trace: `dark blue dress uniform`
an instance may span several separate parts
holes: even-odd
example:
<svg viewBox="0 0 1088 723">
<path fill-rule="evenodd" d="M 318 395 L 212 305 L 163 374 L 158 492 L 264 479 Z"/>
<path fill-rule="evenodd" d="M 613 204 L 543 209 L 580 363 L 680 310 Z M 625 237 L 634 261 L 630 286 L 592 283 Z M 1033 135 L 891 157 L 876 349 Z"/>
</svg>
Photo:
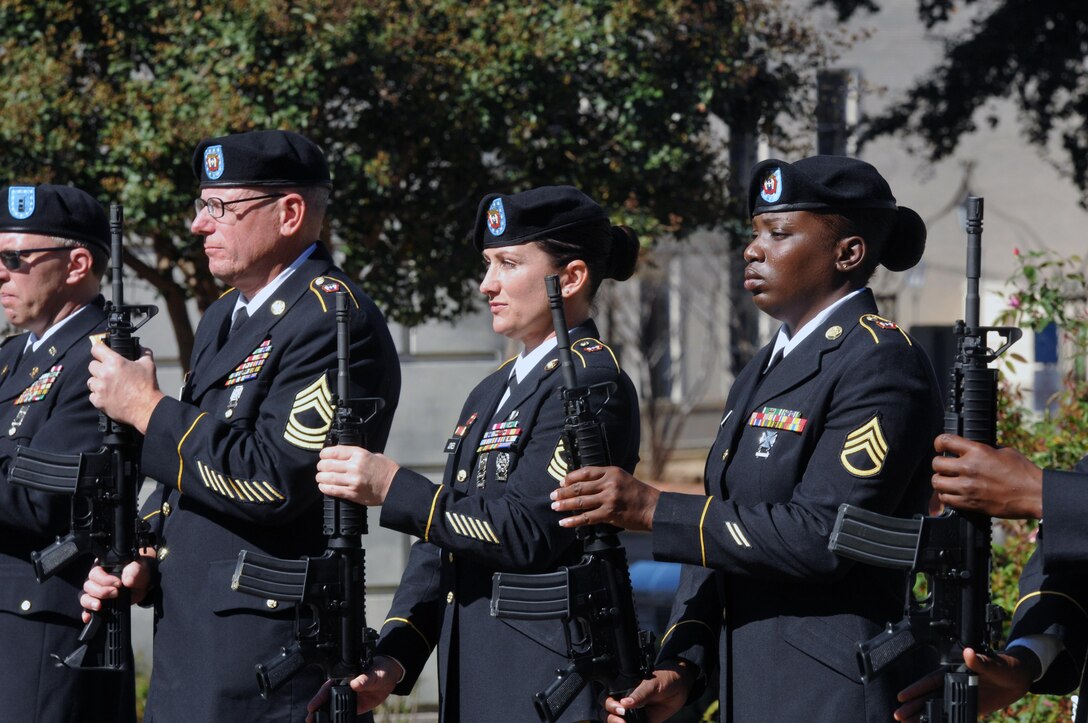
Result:
<svg viewBox="0 0 1088 723">
<path fill-rule="evenodd" d="M 152 597 L 156 619 L 153 672 L 146 721 L 300 721 L 323 679 L 317 667 L 301 673 L 267 701 L 260 697 L 253 666 L 268 660 L 293 639 L 294 608 L 231 591 L 230 582 L 240 549 L 288 559 L 319 555 L 325 550 L 320 494 L 314 482 L 316 462 L 332 416 L 331 395 L 336 383 L 334 293 L 346 288 L 351 295 L 351 380 L 353 397 L 382 397 L 387 405 L 368 431 L 371 449 L 383 449 L 401 388 L 398 358 L 386 324 L 373 302 L 336 268 L 328 252 L 320 245 L 243 325 L 224 340 L 238 293 L 232 290 L 209 307 L 197 330 L 191 369 L 179 399 L 162 399 L 148 424 L 142 459 L 145 473 L 160 483 L 143 512 L 160 535 L 158 577 Z"/>
<path fill-rule="evenodd" d="M 1083 697 L 1088 654 L 1088 538 L 1085 521 L 1088 516 L 1088 486 L 1088 457 L 1080 461 L 1074 471 L 1043 470 L 1043 521 L 1039 536 L 1039 545 L 1022 572 L 1020 580 L 1020 598 L 1015 608 L 1009 640 L 1033 634 L 1057 635 L 1065 647 L 1042 677 L 1031 686 L 1031 693 L 1064 695 L 1079 688 Z M 1088 722 L 1088 706 L 1082 697 L 1077 709 L 1076 723 Z"/>
<path fill-rule="evenodd" d="M 705 497 L 665 493 L 659 500 L 653 522 L 654 558 L 686 563 L 669 630 L 664 637 L 659 659 L 682 657 L 696 664 L 710 683 L 720 678 L 720 720 L 756 723 L 799 721 L 890 721 L 897 691 L 929 670 L 923 661 L 888 671 L 873 684 L 861 684 L 854 647 L 902 616 L 906 581 L 902 573 L 854 564 L 827 551 L 827 541 L 841 502 L 901 518 L 925 512 L 930 490 L 931 443 L 941 426 L 941 408 L 933 372 L 923 351 L 895 324 L 879 316 L 870 291 L 866 290 L 846 301 L 762 379 L 772 346 L 765 347 L 735 380 L 705 471 Z"/>
<path fill-rule="evenodd" d="M 556 670 L 567 665 L 563 629 L 559 621 L 527 622 L 496 619 L 488 612 L 494 571 L 546 572 L 577 561 L 582 550 L 573 533 L 557 524 L 562 515 L 551 510 L 549 495 L 566 473 L 568 463 L 560 447 L 564 416 L 557 351 L 551 351 L 518 386 L 502 409 L 496 410 L 506 388 L 510 367 L 505 364 L 471 391 L 446 447 L 448 458 L 442 486 L 402 467 L 394 478 L 381 512 L 381 525 L 418 537 L 379 640 L 378 651 L 403 663 L 407 673 L 394 692 L 402 696 L 410 692 L 433 648 L 438 648 L 442 722 L 479 723 L 536 720 L 531 697 L 551 684 Z M 604 395 L 594 392 L 592 402 L 605 426 L 613 463 L 631 471 L 637 462 L 639 435 L 638 409 L 634 388 L 609 347 L 598 340 L 595 326 L 590 321 L 570 332 L 579 384 L 616 383 L 616 390 L 603 408 Z M 601 708 L 588 688 L 561 717 L 564 722 L 599 718 Z"/>
<path fill-rule="evenodd" d="M 98 412 L 89 402 L 87 386 L 92 336 L 106 331 L 102 297 L 87 305 L 40 345 L 37 351 L 22 353 L 28 337 L 26 333 L 8 339 L 0 350 L 0 529 L 0 638 L 4 642 L 0 660 L 0 697 L 4 720 L 50 722 L 133 720 L 135 715 L 131 672 L 77 671 L 56 667 L 50 654 L 66 655 L 78 647 L 77 637 L 81 628 L 79 596 L 92 561 L 89 557 L 75 562 L 42 584 L 36 581 L 29 553 L 44 548 L 69 530 L 70 498 L 32 491 L 7 482 L 7 472 L 18 445 L 65 454 L 96 451 L 103 445 Z"/>
</svg>

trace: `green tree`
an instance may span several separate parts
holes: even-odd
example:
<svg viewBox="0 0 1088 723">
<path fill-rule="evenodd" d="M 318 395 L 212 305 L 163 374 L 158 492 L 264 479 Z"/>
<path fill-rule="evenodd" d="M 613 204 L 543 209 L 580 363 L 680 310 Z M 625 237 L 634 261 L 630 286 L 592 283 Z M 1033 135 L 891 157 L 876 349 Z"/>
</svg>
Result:
<svg viewBox="0 0 1088 723">
<path fill-rule="evenodd" d="M 1088 6 L 1077 0 L 1005 0 L 983 4 L 973 0 L 918 0 L 919 15 L 928 28 L 940 26 L 958 13 L 976 12 L 968 27 L 947 42 L 943 60 L 883 113 L 864 121 L 861 142 L 892 133 L 922 138 L 928 158 L 938 160 L 951 155 L 965 134 L 973 132 L 981 124 L 993 126 L 999 122 L 996 116 L 983 110 L 988 101 L 1006 98 L 1015 102 L 1024 136 L 1082 191 L 1081 204 L 1088 206 L 1088 73 L 1083 60 L 1088 54 Z M 878 11 L 881 3 L 871 0 L 815 0 L 814 4 L 832 6 L 844 21 L 859 10 Z"/>
<path fill-rule="evenodd" d="M 376 0 L 366 3 L 266 0 L 209 4 L 188 0 L 0 0 L 0 55 L 7 71 L 0 77 L 0 139 L 5 145 L 0 171 L 7 182 L 70 182 L 125 204 L 128 236 L 140 241 L 125 261 L 161 294 L 185 361 L 193 342 L 185 303 L 193 298 L 201 311 L 220 293 L 188 224 L 195 187 L 190 166 L 191 150 L 202 136 L 277 126 L 301 131 L 323 145 L 331 161 L 335 185 L 328 236 L 346 255 L 346 266 L 397 321 L 454 317 L 472 304 L 479 268 L 465 241 L 478 199 L 487 191 L 550 183 L 578 184 L 648 238 L 722 225 L 736 216 L 723 189 L 729 171 L 721 126 L 766 131 L 783 117 L 806 115 L 805 80 L 827 51 L 812 33 L 777 0 L 607 2 L 603 0 L 531 3 L 473 0 Z"/>
</svg>

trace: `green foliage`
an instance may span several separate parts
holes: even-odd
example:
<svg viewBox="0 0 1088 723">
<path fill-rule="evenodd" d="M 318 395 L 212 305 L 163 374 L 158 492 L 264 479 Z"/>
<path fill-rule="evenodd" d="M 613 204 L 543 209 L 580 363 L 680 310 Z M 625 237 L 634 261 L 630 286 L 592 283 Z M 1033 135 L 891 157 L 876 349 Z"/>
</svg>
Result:
<svg viewBox="0 0 1088 723">
<path fill-rule="evenodd" d="M 183 302 L 194 297 L 202 310 L 219 295 L 198 245 L 187 229 L 195 186 L 190 168 L 191 150 L 202 137 L 259 128 L 291 128 L 320 142 L 330 159 L 336 186 L 327 230 L 353 272 L 393 319 L 410 324 L 432 317 L 452 318 L 473 304 L 480 262 L 467 240 L 479 198 L 487 192 L 556 183 L 577 184 L 647 239 L 735 221 L 725 187 L 724 124 L 747 132 L 772 131 L 779 116 L 805 117 L 810 99 L 802 87 L 827 53 L 822 40 L 776 0 L 517 2 L 474 0 L 376 0 L 362 4 L 319 0 L 201 3 L 194 0 L 0 0 L 0 53 L 6 69 L 0 80 L 0 137 L 5 147 L 0 177 L 20 182 L 47 181 L 77 184 L 101 198 L 124 201 L 130 236 L 148 242 L 144 251 L 126 260 L 163 295 L 175 327 L 189 326 Z M 188 357 L 185 336 L 179 331 L 182 358 Z"/>
<path fill-rule="evenodd" d="M 1088 340 L 1088 318 L 1085 314 L 1086 282 L 1079 257 L 1061 258 L 1047 252 L 1017 253 L 1018 266 L 1009 282 L 1013 289 L 1007 296 L 1009 307 L 998 319 L 997 323 L 1017 325 L 1039 331 L 1053 321 L 1061 331 L 1062 357 L 1077 361 L 1065 375 L 1063 384 L 1045 413 L 1035 414 L 1024 407 L 1022 390 L 1011 387 L 1004 388 L 1000 397 L 998 440 L 1000 444 L 1018 449 L 1042 467 L 1069 469 L 1088 451 L 1088 391 L 1082 366 Z M 1020 571 L 1035 548 L 1035 524 L 1022 521 L 1000 521 L 995 523 L 992 586 L 996 602 L 1011 613 L 1018 599 L 1018 580 Z M 1070 720 L 1070 699 L 1050 696 L 1029 696 L 1002 713 L 991 716 L 988 720 L 1045 723 Z"/>
<path fill-rule="evenodd" d="M 1002 0 L 983 3 L 976 0 L 918 0 L 918 14 L 928 28 L 933 28 L 977 5 L 968 24 L 946 43 L 945 56 L 937 68 L 927 73 L 888 110 L 863 122 L 862 142 L 888 134 L 915 136 L 924 140 L 926 156 L 935 161 L 952 155 L 964 135 L 975 131 L 981 123 L 994 127 L 1000 120 L 985 108 L 991 100 L 1010 99 L 1019 107 L 1019 121 L 1026 138 L 1054 161 L 1082 192 L 1081 204 L 1088 206 L 1088 84 L 1084 58 L 1088 48 L 1088 7 L 1078 0 Z M 860 9 L 876 12 L 882 4 L 871 0 L 813 0 L 816 5 L 831 5 L 844 20 Z"/>
</svg>

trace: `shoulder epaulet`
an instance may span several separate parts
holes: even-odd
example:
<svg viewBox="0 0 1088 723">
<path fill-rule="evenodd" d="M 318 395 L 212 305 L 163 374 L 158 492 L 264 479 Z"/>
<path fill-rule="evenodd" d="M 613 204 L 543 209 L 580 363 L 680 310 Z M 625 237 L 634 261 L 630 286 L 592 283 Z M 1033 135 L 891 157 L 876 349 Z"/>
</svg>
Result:
<svg viewBox="0 0 1088 723">
<path fill-rule="evenodd" d="M 7 334 L 0 343 L 0 347 L 2 347 L 10 342 L 14 339 L 20 336 L 26 332 L 19 332 L 18 331 Z"/>
<path fill-rule="evenodd" d="M 498 371 L 502 369 L 518 358 L 517 356 L 513 356 L 503 362 L 497 367 L 495 371 Z"/>
<path fill-rule="evenodd" d="M 226 289 L 217 297 L 217 300 L 223 298 L 230 293 L 235 290 L 235 287 L 231 287 Z"/>
<path fill-rule="evenodd" d="M 600 340 L 587 337 L 574 342 L 571 347 L 571 351 L 581 360 L 584 368 L 589 366 L 590 361 L 597 359 L 610 359 L 617 370 L 621 369 L 612 350 Z M 608 352 L 599 357 L 594 356 L 602 352 Z"/>
<path fill-rule="evenodd" d="M 316 276 L 310 283 L 309 289 L 317 298 L 324 312 L 334 309 L 335 305 L 331 299 L 332 295 L 340 291 L 346 291 L 357 309 L 359 307 L 359 303 L 349 285 L 344 281 L 329 275 Z"/>
<path fill-rule="evenodd" d="M 878 345 L 881 341 L 881 337 L 893 332 L 897 332 L 909 345 L 913 345 L 910 337 L 894 322 L 890 320 L 879 316 L 875 314 L 868 313 L 859 317 L 859 324 L 868 331 L 874 343 Z"/>
</svg>

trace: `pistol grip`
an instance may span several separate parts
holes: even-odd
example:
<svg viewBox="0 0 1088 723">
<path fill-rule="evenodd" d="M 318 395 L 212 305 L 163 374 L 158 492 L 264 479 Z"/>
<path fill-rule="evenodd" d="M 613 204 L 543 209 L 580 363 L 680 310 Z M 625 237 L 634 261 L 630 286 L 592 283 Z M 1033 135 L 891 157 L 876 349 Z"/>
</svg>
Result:
<svg viewBox="0 0 1088 723">
<path fill-rule="evenodd" d="M 48 579 L 84 553 L 83 547 L 74 535 L 70 534 L 63 538 L 59 538 L 50 546 L 40 551 L 31 552 L 31 559 L 34 567 L 36 579 L 40 583 Z"/>
<path fill-rule="evenodd" d="M 545 691 L 534 695 L 534 706 L 542 723 L 555 723 L 567 708 L 586 686 L 587 682 L 572 664 L 565 669 L 557 671 L 557 677 Z"/>
</svg>

